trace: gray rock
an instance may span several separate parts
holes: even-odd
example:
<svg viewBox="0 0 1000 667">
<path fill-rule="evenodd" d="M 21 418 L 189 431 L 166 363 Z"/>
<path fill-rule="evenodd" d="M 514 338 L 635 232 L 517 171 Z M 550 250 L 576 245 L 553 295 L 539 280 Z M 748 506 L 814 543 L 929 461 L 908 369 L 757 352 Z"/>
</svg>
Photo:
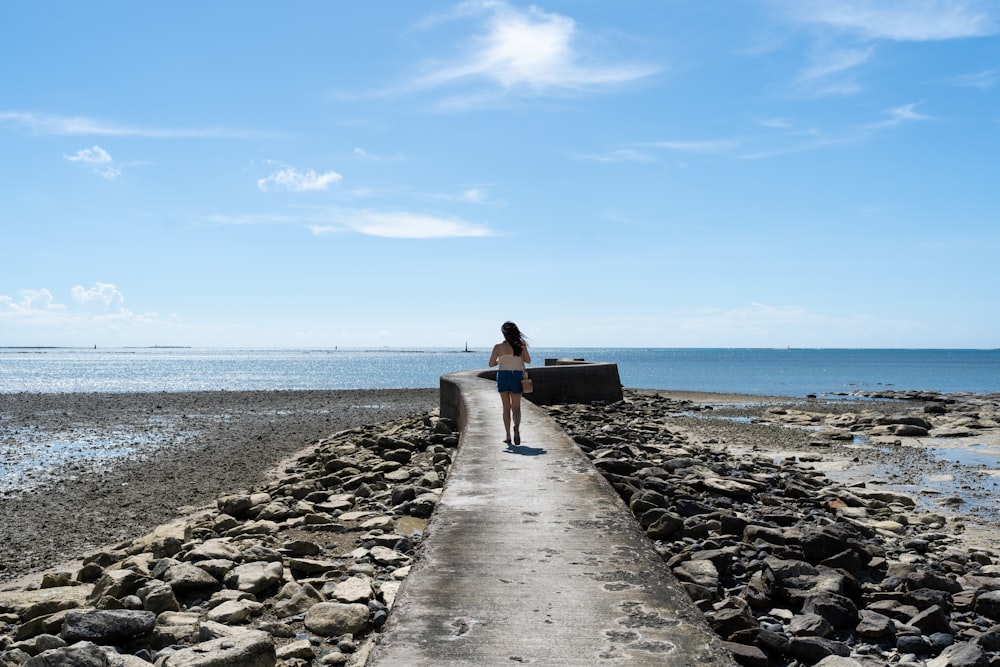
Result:
<svg viewBox="0 0 1000 667">
<path fill-rule="evenodd" d="M 203 569 L 192 564 L 173 561 L 165 566 L 159 577 L 162 581 L 170 586 L 175 592 L 182 593 L 207 589 L 220 588 L 220 582 Z M 153 570 L 155 574 L 159 567 Z"/>
<path fill-rule="evenodd" d="M 674 567 L 673 571 L 676 577 L 682 582 L 688 582 L 714 590 L 719 587 L 719 573 L 714 563 L 710 560 L 690 560 L 682 563 Z"/>
<path fill-rule="evenodd" d="M 257 594 L 278 586 L 283 580 L 284 569 L 281 563 L 258 561 L 238 566 L 229 572 L 225 579 L 226 587 L 253 594 Z"/>
<path fill-rule="evenodd" d="M 864 638 L 877 641 L 887 640 L 895 636 L 895 627 L 891 618 L 879 613 L 868 609 L 864 609 L 859 612 L 859 621 L 856 627 L 856 631 L 858 635 Z"/>
<path fill-rule="evenodd" d="M 48 650 L 24 662 L 22 667 L 110 667 L 110 661 L 106 653 L 97 645 L 88 641 L 76 643 L 70 646 Z"/>
<path fill-rule="evenodd" d="M 142 603 L 144 609 L 158 615 L 159 614 L 166 611 L 180 611 L 180 606 L 172 588 L 166 583 L 158 581 L 154 581 L 140 588 L 136 593 Z"/>
<path fill-rule="evenodd" d="M 839 641 L 818 637 L 795 637 L 791 639 L 790 653 L 797 659 L 813 664 L 829 656 L 849 657 L 851 652 L 847 645 Z"/>
<path fill-rule="evenodd" d="M 857 625 L 859 618 L 857 607 L 849 598 L 833 593 L 822 593 L 807 598 L 803 606 L 803 612 L 816 614 L 824 618 L 835 628 L 852 628 Z"/>
<path fill-rule="evenodd" d="M 200 643 L 192 647 L 181 649 L 165 655 L 156 661 L 156 667 L 274 667 L 277 663 L 275 646 L 269 634 L 261 631 L 252 630 L 242 632 L 229 636 Z"/>
<path fill-rule="evenodd" d="M 149 578 L 133 570 L 117 569 L 105 572 L 95 584 L 93 589 L 88 598 L 89 604 L 94 604 L 103 597 L 111 597 L 117 599 L 121 599 L 136 592 Z"/>
<path fill-rule="evenodd" d="M 937 658 L 927 661 L 927 667 L 987 667 L 989 662 L 981 647 L 971 642 L 964 642 L 947 647 Z"/>
<path fill-rule="evenodd" d="M 310 583 L 303 584 L 291 583 L 283 587 L 274 606 L 274 615 L 280 619 L 304 613 L 314 605 L 326 600 Z"/>
<path fill-rule="evenodd" d="M 973 609 L 976 613 L 986 617 L 994 621 L 1000 621 L 1000 589 L 993 591 L 988 591 L 977 596 L 975 600 Z"/>
<path fill-rule="evenodd" d="M 101 644 L 114 644 L 130 639 L 151 635 L 156 621 L 155 615 L 148 611 L 112 610 L 71 610 L 67 612 L 60 636 L 68 642 L 91 641 Z"/>
<path fill-rule="evenodd" d="M 369 609 L 367 605 L 357 603 L 349 604 L 334 602 L 326 602 L 317 604 L 310 608 L 305 617 L 305 626 L 312 632 L 325 637 L 334 637 L 346 634 L 356 635 L 367 629 L 369 625 Z"/>
</svg>

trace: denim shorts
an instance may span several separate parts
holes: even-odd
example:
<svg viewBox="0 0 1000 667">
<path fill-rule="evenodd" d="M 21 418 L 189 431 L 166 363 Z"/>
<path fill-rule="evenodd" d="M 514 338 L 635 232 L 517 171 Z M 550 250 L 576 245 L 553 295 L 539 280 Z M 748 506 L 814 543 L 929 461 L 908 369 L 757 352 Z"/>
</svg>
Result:
<svg viewBox="0 0 1000 667">
<path fill-rule="evenodd" d="M 521 381 L 523 377 L 523 371 L 517 370 L 498 370 L 496 378 L 498 392 L 510 392 L 518 394 L 522 393 Z"/>
</svg>

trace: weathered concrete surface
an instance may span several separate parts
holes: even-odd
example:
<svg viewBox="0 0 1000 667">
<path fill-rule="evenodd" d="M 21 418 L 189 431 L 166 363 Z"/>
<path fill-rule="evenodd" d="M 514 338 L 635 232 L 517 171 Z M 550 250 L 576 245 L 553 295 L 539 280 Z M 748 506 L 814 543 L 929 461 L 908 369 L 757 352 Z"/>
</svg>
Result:
<svg viewBox="0 0 1000 667">
<path fill-rule="evenodd" d="M 405 581 L 378 646 L 367 664 L 377 667 L 438 665 L 711 665 L 731 667 L 736 664 L 654 550 L 616 494 L 562 430 L 538 408 L 524 401 L 520 448 L 504 446 L 499 402 L 494 383 L 471 372 L 448 375 L 442 381 L 442 392 L 455 390 L 460 398 L 461 445 L 434 518 L 429 525 L 419 566 Z"/>
</svg>

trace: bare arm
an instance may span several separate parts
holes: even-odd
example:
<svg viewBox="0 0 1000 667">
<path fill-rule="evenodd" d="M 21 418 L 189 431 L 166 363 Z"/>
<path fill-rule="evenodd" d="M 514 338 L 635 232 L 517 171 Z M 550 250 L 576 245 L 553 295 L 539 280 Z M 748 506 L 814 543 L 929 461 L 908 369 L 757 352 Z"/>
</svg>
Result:
<svg viewBox="0 0 1000 667">
<path fill-rule="evenodd" d="M 489 361 L 489 367 L 495 366 L 499 364 L 499 358 L 501 355 L 502 348 L 502 344 L 496 344 L 493 348 Z"/>
<path fill-rule="evenodd" d="M 531 363 L 531 357 L 527 347 L 525 344 L 522 351 L 522 360 L 526 363 Z"/>
</svg>

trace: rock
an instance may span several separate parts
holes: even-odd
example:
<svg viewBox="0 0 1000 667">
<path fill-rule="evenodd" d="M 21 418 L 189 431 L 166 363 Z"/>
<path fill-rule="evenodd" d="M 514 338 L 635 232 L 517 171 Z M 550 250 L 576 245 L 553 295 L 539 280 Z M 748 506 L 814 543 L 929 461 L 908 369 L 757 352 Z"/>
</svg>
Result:
<svg viewBox="0 0 1000 667">
<path fill-rule="evenodd" d="M 719 573 L 714 563 L 710 560 L 692 560 L 680 564 L 673 568 L 673 572 L 681 582 L 690 582 L 714 590 L 719 587 Z"/>
<path fill-rule="evenodd" d="M 976 597 L 973 608 L 976 613 L 986 617 L 994 621 L 1000 621 L 1000 589 L 993 591 L 988 591 L 981 594 Z"/>
<path fill-rule="evenodd" d="M 794 637 L 791 641 L 790 651 L 791 655 L 810 664 L 816 663 L 829 656 L 849 657 L 851 652 L 847 645 L 839 641 L 818 637 Z"/>
<path fill-rule="evenodd" d="M 308 639 L 303 639 L 283 646 L 277 650 L 276 657 L 278 661 L 287 661 L 296 659 L 311 662 L 316 656 L 315 652 L 312 645 Z"/>
<path fill-rule="evenodd" d="M 283 581 L 284 569 L 281 563 L 258 561 L 237 566 L 225 577 L 225 585 L 230 588 L 253 594 L 261 593 L 277 586 Z"/>
<path fill-rule="evenodd" d="M 732 654 L 737 663 L 744 667 L 766 667 L 770 664 L 767 655 L 759 648 L 755 646 L 732 642 L 724 641 L 720 644 Z"/>
<path fill-rule="evenodd" d="M 139 589 L 136 594 L 142 602 L 144 609 L 151 612 L 155 615 L 167 611 L 180 611 L 180 605 L 175 595 L 173 590 L 167 583 L 156 581 L 148 584 Z"/>
<path fill-rule="evenodd" d="M 944 649 L 939 656 L 926 662 L 926 667 L 987 667 L 989 662 L 981 647 L 971 642 L 964 642 L 959 644 L 955 644 Z"/>
<path fill-rule="evenodd" d="M 229 636 L 200 643 L 192 647 L 180 649 L 157 660 L 156 667 L 274 667 L 277 663 L 275 646 L 269 634 L 261 631 L 250 630 Z"/>
<path fill-rule="evenodd" d="M 348 634 L 355 635 L 361 633 L 369 626 L 369 608 L 365 605 L 356 603 L 350 604 L 335 602 L 325 602 L 317 604 L 310 608 L 305 617 L 305 625 L 307 629 L 321 636 L 332 637 Z"/>
<path fill-rule="evenodd" d="M 108 656 L 100 647 L 89 641 L 75 643 L 70 646 L 48 650 L 23 662 L 23 667 L 109 667 L 110 663 Z"/>
<path fill-rule="evenodd" d="M 325 601 L 324 597 L 309 583 L 301 585 L 294 583 L 289 583 L 282 589 L 274 606 L 275 616 L 280 619 L 305 613 L 313 605 Z"/>
<path fill-rule="evenodd" d="M 377 564 L 390 567 L 401 567 L 410 563 L 412 558 L 387 547 L 380 546 L 376 546 L 371 549 L 370 553 L 371 557 Z"/>
<path fill-rule="evenodd" d="M 218 589 L 221 583 L 214 577 L 203 569 L 189 563 L 173 561 L 164 564 L 161 574 L 157 571 L 161 569 L 159 563 L 154 571 L 175 593 L 185 593 L 193 591 Z"/>
<path fill-rule="evenodd" d="M 894 637 L 895 633 L 895 626 L 890 618 L 877 612 L 868 609 L 864 609 L 859 612 L 859 621 L 856 627 L 856 631 L 860 637 L 876 641 L 888 640 Z"/>
<path fill-rule="evenodd" d="M 155 615 L 147 611 L 113 610 L 70 610 L 66 616 L 60 636 L 67 642 L 90 641 L 101 644 L 113 644 L 151 634 L 156 621 Z"/>
<path fill-rule="evenodd" d="M 231 600 L 222 603 L 208 611 L 206 615 L 207 620 L 213 621 L 227 625 L 237 625 L 247 622 L 255 613 L 259 613 L 262 606 L 260 603 L 248 600 Z"/>
<path fill-rule="evenodd" d="M 144 584 L 148 581 L 148 577 L 132 570 L 116 569 L 104 573 L 94 586 L 88 598 L 89 604 L 94 604 L 103 597 L 109 597 L 120 599 L 134 593 Z"/>
<path fill-rule="evenodd" d="M 345 603 L 366 603 L 374 597 L 373 581 L 368 577 L 363 575 L 356 575 L 336 585 L 333 590 L 332 594 L 332 598 L 337 601 Z"/>
</svg>

